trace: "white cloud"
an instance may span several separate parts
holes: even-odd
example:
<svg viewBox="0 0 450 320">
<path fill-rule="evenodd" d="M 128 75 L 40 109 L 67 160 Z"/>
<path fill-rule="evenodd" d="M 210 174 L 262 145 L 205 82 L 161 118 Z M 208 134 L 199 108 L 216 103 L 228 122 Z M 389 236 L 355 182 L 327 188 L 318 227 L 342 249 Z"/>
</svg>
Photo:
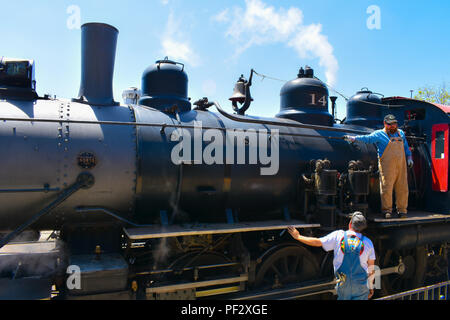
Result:
<svg viewBox="0 0 450 320">
<path fill-rule="evenodd" d="M 235 55 L 238 56 L 251 47 L 255 45 L 262 45 L 279 42 L 285 43 L 296 51 L 300 58 L 319 58 L 319 65 L 325 68 L 327 82 L 331 85 L 335 84 L 337 77 L 338 63 L 333 54 L 333 48 L 326 37 L 322 33 L 322 26 L 319 24 L 303 25 L 303 12 L 294 6 L 288 9 L 281 8 L 277 9 L 272 6 L 269 6 L 260 0 L 245 0 L 246 8 L 235 7 L 231 10 L 227 8 L 212 18 L 217 22 L 227 23 L 228 27 L 225 35 L 233 40 L 237 46 Z"/>
<path fill-rule="evenodd" d="M 319 65 L 325 68 L 325 73 L 327 81 L 332 87 L 335 84 L 338 70 L 338 63 L 333 54 L 333 48 L 328 41 L 327 37 L 321 34 L 322 28 L 321 24 L 312 24 L 302 28 L 287 44 L 295 49 L 301 58 L 319 58 Z"/>
<path fill-rule="evenodd" d="M 237 40 L 244 38 L 245 36 L 249 37 L 257 44 L 261 44 L 266 42 L 281 41 L 290 35 L 303 20 L 303 14 L 298 8 L 291 8 L 287 11 L 282 8 L 277 13 L 273 7 L 267 7 L 261 0 L 247 0 L 246 3 L 247 6 L 245 11 L 239 7 L 234 8 L 232 23 L 226 34 Z"/>
<path fill-rule="evenodd" d="M 224 10 L 211 18 L 214 20 L 220 22 L 228 22 L 229 20 L 229 10 L 228 8 Z"/>
<path fill-rule="evenodd" d="M 163 5 L 167 5 L 169 2 L 169 0 L 160 0 L 160 1 Z"/>
<path fill-rule="evenodd" d="M 191 46 L 187 40 L 180 40 L 186 38 L 180 27 L 180 20 L 175 20 L 173 13 L 170 13 L 168 19 L 165 32 L 163 34 L 161 42 L 162 48 L 162 52 L 164 56 L 168 56 L 172 60 L 180 60 L 180 62 L 184 62 L 189 64 L 194 67 L 199 65 L 200 60 L 197 54 L 193 50 Z"/>
<path fill-rule="evenodd" d="M 162 43 L 164 55 L 168 56 L 171 59 L 177 60 L 181 59 L 195 66 L 197 65 L 197 60 L 195 57 L 195 55 L 190 47 L 187 43 L 179 42 L 172 39 L 165 39 Z"/>
</svg>

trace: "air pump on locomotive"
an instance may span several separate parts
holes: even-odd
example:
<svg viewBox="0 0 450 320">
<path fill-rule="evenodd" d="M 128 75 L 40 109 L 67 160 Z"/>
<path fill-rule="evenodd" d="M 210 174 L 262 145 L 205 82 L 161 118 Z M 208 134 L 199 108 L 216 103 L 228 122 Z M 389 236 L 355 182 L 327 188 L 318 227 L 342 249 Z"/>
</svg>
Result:
<svg viewBox="0 0 450 320">
<path fill-rule="evenodd" d="M 0 63 L 0 145 L 3 152 L 0 161 L 0 294 L 2 298 L 42 298 L 53 294 L 60 298 L 187 299 L 218 295 L 225 298 L 280 297 L 287 292 L 295 292 L 297 297 L 313 294 L 327 295 L 333 289 L 332 258 L 322 250 L 303 247 L 283 231 L 289 224 L 301 228 L 304 233 L 319 236 L 348 224 L 349 214 L 359 209 L 369 220 L 368 234 L 375 244 L 382 279 L 380 295 L 424 285 L 428 278 L 447 278 L 450 206 L 448 186 L 450 107 L 399 97 L 387 98 L 363 88 L 347 101 L 347 118 L 338 121 L 334 116 L 336 97 L 329 97 L 327 85 L 315 77 L 312 68 L 301 68 L 296 78 L 282 86 L 280 112 L 273 119 L 245 115 L 253 100 L 250 94 L 253 70 L 248 81 L 240 77 L 231 98 L 234 114 L 226 113 L 219 104 L 204 98 L 192 103 L 188 95 L 188 78 L 183 64 L 166 59 L 157 61 L 144 72 L 140 95 L 137 90 L 127 91 L 125 104 L 116 103 L 111 92 L 118 30 L 101 22 L 82 25 L 81 85 L 78 96 L 70 100 L 37 95 L 34 61 L 3 58 Z M 394 113 L 407 135 L 416 166 L 409 170 L 410 210 L 409 219 L 385 219 L 380 215 L 379 182 L 376 146 L 345 142 L 342 136 L 350 134 L 367 134 L 382 126 L 384 115 Z M 239 148 L 245 150 L 245 156 L 278 153 L 272 164 L 238 160 Z M 198 158 L 195 143 L 201 152 L 215 143 L 214 163 Z M 183 150 L 181 161 L 173 162 L 174 146 L 185 141 L 192 150 Z M 218 137 L 206 139 L 206 130 L 221 133 L 222 141 Z M 227 153 L 226 139 L 233 139 L 231 159 Z M 270 166 L 277 166 L 271 174 L 260 174 Z M 329 98 L 334 112 L 329 113 Z"/>
</svg>

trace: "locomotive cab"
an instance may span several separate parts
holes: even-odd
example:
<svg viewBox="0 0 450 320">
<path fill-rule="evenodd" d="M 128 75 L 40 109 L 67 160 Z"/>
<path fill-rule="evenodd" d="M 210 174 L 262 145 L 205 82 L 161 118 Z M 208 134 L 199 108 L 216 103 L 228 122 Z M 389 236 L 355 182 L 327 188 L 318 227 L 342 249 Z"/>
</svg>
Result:
<svg viewBox="0 0 450 320">
<path fill-rule="evenodd" d="M 7 99 L 28 100 L 37 99 L 35 75 L 35 64 L 33 60 L 15 59 L 2 57 L 0 60 L 0 97 Z"/>
</svg>

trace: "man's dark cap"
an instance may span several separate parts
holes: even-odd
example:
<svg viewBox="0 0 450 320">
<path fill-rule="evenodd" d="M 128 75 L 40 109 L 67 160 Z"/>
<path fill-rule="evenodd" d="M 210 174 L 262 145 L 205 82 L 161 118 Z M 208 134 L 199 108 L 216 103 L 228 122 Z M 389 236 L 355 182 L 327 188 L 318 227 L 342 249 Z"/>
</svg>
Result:
<svg viewBox="0 0 450 320">
<path fill-rule="evenodd" d="M 367 227 L 367 223 L 366 219 L 362 213 L 358 211 L 357 211 L 353 213 L 351 218 L 351 222 L 353 230 L 359 233 L 363 231 Z"/>
<path fill-rule="evenodd" d="M 390 114 L 386 116 L 385 115 L 384 122 L 387 122 L 385 123 L 389 124 L 397 123 L 398 122 L 395 116 L 391 114 Z"/>
</svg>

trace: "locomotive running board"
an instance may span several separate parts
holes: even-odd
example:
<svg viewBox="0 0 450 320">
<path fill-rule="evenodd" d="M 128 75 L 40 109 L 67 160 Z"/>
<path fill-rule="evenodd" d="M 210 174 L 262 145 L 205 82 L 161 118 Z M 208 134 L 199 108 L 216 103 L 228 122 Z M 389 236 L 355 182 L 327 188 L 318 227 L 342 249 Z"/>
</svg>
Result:
<svg viewBox="0 0 450 320">
<path fill-rule="evenodd" d="M 400 226 L 420 224 L 431 223 L 450 222 L 450 214 L 445 214 L 429 212 L 421 211 L 410 211 L 407 218 L 399 218 L 395 217 L 395 218 L 386 219 L 379 214 L 378 216 L 369 215 L 368 219 L 378 224 L 379 226 L 384 227 Z"/>
<path fill-rule="evenodd" d="M 320 227 L 320 224 L 307 224 L 301 221 L 297 220 L 283 221 L 285 220 L 271 220 L 273 221 L 253 222 L 245 222 L 229 224 L 226 223 L 216 224 L 171 225 L 167 226 L 155 225 L 150 227 L 130 228 L 124 228 L 124 231 L 127 237 L 131 240 L 141 240 L 155 238 L 170 237 L 187 236 L 213 234 L 225 234 L 257 231 L 280 230 L 285 229 L 289 226 L 293 226 L 296 228 L 306 229 Z"/>
</svg>

